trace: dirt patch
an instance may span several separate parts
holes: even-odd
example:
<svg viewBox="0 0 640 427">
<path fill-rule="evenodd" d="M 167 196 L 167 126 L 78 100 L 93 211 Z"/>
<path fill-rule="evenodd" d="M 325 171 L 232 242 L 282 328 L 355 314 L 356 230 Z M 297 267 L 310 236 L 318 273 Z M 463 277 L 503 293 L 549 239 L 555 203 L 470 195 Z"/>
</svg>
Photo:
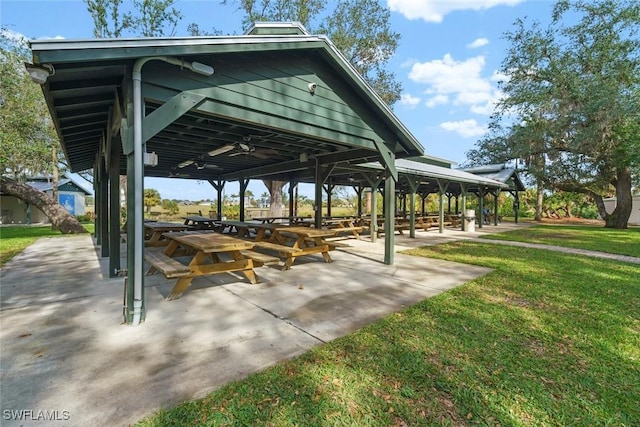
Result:
<svg viewBox="0 0 640 427">
<path fill-rule="evenodd" d="M 542 218 L 541 222 L 542 224 L 561 225 L 593 225 L 604 226 L 605 224 L 604 220 L 592 219 L 588 219 L 576 217 L 572 217 L 568 218 Z"/>
</svg>

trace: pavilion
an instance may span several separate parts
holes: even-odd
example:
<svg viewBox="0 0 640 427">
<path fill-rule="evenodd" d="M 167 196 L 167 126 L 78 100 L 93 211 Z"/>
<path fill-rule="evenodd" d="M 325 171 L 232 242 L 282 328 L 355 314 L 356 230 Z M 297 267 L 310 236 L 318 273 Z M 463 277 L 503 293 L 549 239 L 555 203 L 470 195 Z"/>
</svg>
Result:
<svg viewBox="0 0 640 427">
<path fill-rule="evenodd" d="M 403 166 L 396 159 L 423 156 L 423 147 L 327 38 L 310 34 L 299 23 L 259 23 L 241 36 L 30 41 L 34 64 L 25 64 L 33 80 L 41 85 L 71 172 L 93 171 L 96 203 L 96 237 L 104 257 L 109 257 L 110 275 L 126 272 L 126 323 L 137 324 L 145 319 L 143 198 L 144 177 L 176 177 L 208 181 L 218 193 L 219 204 L 224 185 L 232 180 L 240 183 L 241 201 L 250 179 L 276 179 L 292 183 L 315 182 L 315 198 L 321 201 L 323 185 L 344 171 L 360 172 L 367 186 L 384 189 L 385 264 L 393 264 L 395 197 L 399 183 L 411 174 L 401 173 Z M 127 266 L 120 266 L 120 205 L 119 176 L 127 175 Z M 456 170 L 449 169 L 451 189 L 459 181 Z M 316 208 L 314 225 L 321 226 L 322 212 Z M 503 186 L 499 182 L 484 180 L 493 189 Z"/>
</svg>

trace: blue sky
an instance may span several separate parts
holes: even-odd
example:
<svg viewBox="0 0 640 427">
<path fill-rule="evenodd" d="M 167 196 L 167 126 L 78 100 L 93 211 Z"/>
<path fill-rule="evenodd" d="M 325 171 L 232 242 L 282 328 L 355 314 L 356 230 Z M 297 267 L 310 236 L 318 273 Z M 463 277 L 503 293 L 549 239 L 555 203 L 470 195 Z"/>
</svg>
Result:
<svg viewBox="0 0 640 427">
<path fill-rule="evenodd" d="M 508 46 L 502 38 L 504 33 L 511 30 L 516 19 L 525 17 L 546 22 L 551 13 L 554 2 L 543 0 L 379 0 L 391 9 L 391 29 L 401 34 L 400 45 L 388 67 L 403 85 L 402 99 L 392 107 L 394 112 L 423 145 L 426 154 L 462 163 L 466 160 L 466 153 L 484 134 L 494 101 L 500 96 L 497 84 L 500 65 Z M 2 27 L 30 38 L 47 38 L 60 37 L 70 39 L 92 38 L 93 23 L 83 0 L 0 0 L 0 23 Z M 177 0 L 176 7 L 184 14 L 175 35 L 187 35 L 187 24 L 196 23 L 204 30 L 211 30 L 213 26 L 227 34 L 240 34 L 242 15 L 232 6 L 221 6 L 219 0 Z M 144 187 L 158 189 L 163 198 L 187 198 L 194 200 L 214 197 L 215 193 L 208 183 L 184 182 L 147 179 Z M 260 182 L 251 182 L 249 188 L 258 196 L 266 190 Z M 227 184 L 227 192 L 237 193 L 236 184 Z M 313 193 L 313 189 L 303 187 L 302 192 L 310 197 Z"/>
</svg>

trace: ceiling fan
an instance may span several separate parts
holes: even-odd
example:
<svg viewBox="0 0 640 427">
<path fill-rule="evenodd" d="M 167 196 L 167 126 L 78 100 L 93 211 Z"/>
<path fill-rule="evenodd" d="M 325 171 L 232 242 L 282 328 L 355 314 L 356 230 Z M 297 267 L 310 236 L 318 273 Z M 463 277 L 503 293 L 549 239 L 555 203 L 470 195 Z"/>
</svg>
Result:
<svg viewBox="0 0 640 427">
<path fill-rule="evenodd" d="M 250 155 L 262 159 L 267 159 L 271 155 L 276 155 L 280 153 L 276 150 L 272 149 L 257 149 L 252 145 L 248 144 L 252 137 L 243 137 L 244 142 L 239 142 L 239 141 L 221 146 L 209 151 L 195 159 L 189 159 L 182 162 L 177 165 L 178 168 L 184 168 L 193 165 L 199 170 L 206 169 L 223 169 L 219 166 L 214 164 L 207 163 L 205 159 L 207 154 L 210 157 L 215 157 L 232 151 L 234 151 L 227 156 L 232 157 L 240 155 Z"/>
<path fill-rule="evenodd" d="M 192 175 L 186 173 L 182 173 L 178 172 L 174 167 L 169 173 L 168 177 L 171 178 L 188 178 Z"/>
<path fill-rule="evenodd" d="M 209 163 L 208 164 L 205 160 L 204 156 L 200 156 L 199 158 L 195 159 L 190 159 L 182 162 L 176 166 L 179 168 L 184 168 L 192 165 L 196 167 L 196 169 L 200 170 L 207 169 L 215 169 L 220 170 L 223 168 L 218 165 Z"/>
<path fill-rule="evenodd" d="M 232 157 L 240 155 L 251 155 L 258 158 L 262 159 L 266 159 L 270 157 L 270 155 L 276 155 L 280 153 L 273 149 L 257 149 L 252 145 L 242 142 L 237 142 L 237 150 L 229 155 L 229 157 Z"/>
<path fill-rule="evenodd" d="M 224 145 L 207 152 L 208 157 L 212 157 L 224 154 L 233 151 L 228 157 L 232 157 L 242 155 L 251 155 L 258 158 L 265 159 L 269 158 L 270 155 L 276 155 L 280 153 L 276 150 L 272 149 L 256 149 L 256 147 L 248 143 L 251 139 L 250 135 L 243 137 L 243 142 L 238 141 L 231 144 Z"/>
</svg>

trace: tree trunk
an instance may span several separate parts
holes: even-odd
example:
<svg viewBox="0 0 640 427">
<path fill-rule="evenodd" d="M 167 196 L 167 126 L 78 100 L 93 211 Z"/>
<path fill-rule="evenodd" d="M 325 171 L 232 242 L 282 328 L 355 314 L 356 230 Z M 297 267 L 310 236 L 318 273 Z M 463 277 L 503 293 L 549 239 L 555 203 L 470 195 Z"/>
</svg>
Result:
<svg viewBox="0 0 640 427">
<path fill-rule="evenodd" d="M 631 171 L 629 167 L 618 169 L 616 177 L 613 183 L 616 189 L 616 206 L 614 210 L 611 214 L 607 214 L 601 197 L 600 202 L 596 201 L 601 216 L 605 221 L 605 228 L 624 229 L 628 229 L 628 221 L 632 212 Z"/>
<path fill-rule="evenodd" d="M 543 180 L 539 179 L 537 180 L 536 197 L 535 215 L 534 220 L 537 221 L 541 221 L 542 219 L 543 208 L 544 194 L 544 190 L 542 181 Z"/>
<path fill-rule="evenodd" d="M 64 234 L 72 234 L 87 233 L 87 231 L 79 222 L 79 221 L 53 199 L 45 193 L 37 190 L 30 186 L 5 177 L 0 177 L 0 191 L 6 194 L 17 197 L 26 202 L 40 209 L 51 221 L 54 227 Z"/>
<path fill-rule="evenodd" d="M 282 217 L 282 189 L 286 183 L 285 181 L 269 180 L 263 180 L 263 182 L 269 191 L 271 202 L 268 216 L 273 217 Z"/>
</svg>

